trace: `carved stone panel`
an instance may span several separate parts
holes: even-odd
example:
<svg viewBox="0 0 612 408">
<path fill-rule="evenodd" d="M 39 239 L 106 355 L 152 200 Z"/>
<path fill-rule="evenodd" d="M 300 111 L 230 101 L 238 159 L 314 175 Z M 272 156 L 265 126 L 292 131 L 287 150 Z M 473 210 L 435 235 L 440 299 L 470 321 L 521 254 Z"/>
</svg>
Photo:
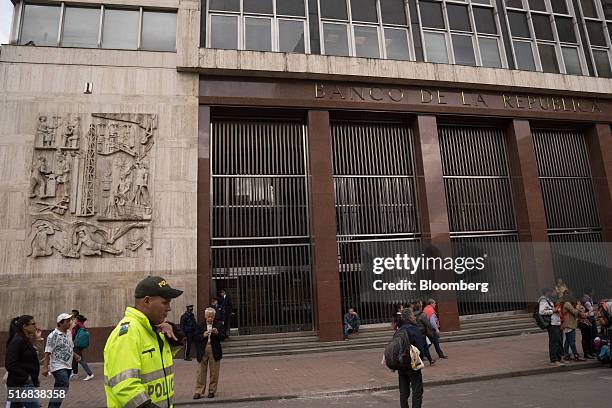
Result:
<svg viewBox="0 0 612 408">
<path fill-rule="evenodd" d="M 31 227 L 28 243 L 30 256 L 35 258 L 45 256 L 62 256 L 68 258 L 79 258 L 83 256 L 134 256 L 140 251 L 151 249 L 152 223 L 152 167 L 154 163 L 153 146 L 157 131 L 157 114 L 113 114 L 95 113 L 91 114 L 40 114 L 37 122 L 28 195 L 29 199 L 28 207 Z"/>
</svg>

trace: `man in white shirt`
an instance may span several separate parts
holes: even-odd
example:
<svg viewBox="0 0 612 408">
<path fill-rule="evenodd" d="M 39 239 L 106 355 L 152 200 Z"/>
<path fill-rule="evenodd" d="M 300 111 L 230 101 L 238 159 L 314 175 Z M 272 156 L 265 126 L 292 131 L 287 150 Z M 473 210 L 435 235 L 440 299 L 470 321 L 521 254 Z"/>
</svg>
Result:
<svg viewBox="0 0 612 408">
<path fill-rule="evenodd" d="M 554 292 L 551 288 L 546 288 L 542 290 L 542 295 L 538 301 L 539 314 L 547 321 L 549 322 L 547 328 L 549 339 L 549 355 L 551 364 L 559 366 L 563 366 L 565 365 L 562 360 L 563 352 L 563 335 L 561 329 L 561 319 L 559 314 L 552 299 Z"/>
<path fill-rule="evenodd" d="M 69 385 L 69 381 L 72 370 L 72 365 L 73 357 L 78 363 L 80 356 L 73 352 L 74 347 L 72 337 L 69 331 L 72 321 L 72 315 L 67 313 L 62 313 L 57 318 L 57 327 L 47 338 L 44 357 L 42 365 L 42 375 L 46 377 L 50 372 L 55 380 L 54 389 L 63 389 L 67 392 Z M 49 404 L 49 408 L 60 407 L 63 399 L 52 399 Z"/>
</svg>

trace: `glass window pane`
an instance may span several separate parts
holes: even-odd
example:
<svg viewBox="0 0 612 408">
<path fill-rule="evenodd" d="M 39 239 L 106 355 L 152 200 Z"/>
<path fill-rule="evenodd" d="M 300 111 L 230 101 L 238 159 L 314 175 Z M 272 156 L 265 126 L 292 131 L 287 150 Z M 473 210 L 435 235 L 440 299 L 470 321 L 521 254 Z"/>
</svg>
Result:
<svg viewBox="0 0 612 408">
<path fill-rule="evenodd" d="M 512 36 L 516 37 L 531 38 L 528 27 L 527 22 L 526 14 L 521 12 L 507 12 Z"/>
<path fill-rule="evenodd" d="M 344 20 L 348 20 L 348 16 L 347 11 L 345 0 L 319 0 L 320 5 L 321 17 L 324 18 L 328 18 Z"/>
<path fill-rule="evenodd" d="M 566 72 L 568 74 L 577 75 L 581 75 L 582 73 L 579 60 L 579 56 L 577 48 L 569 47 L 562 47 L 562 52 L 565 64 Z"/>
<path fill-rule="evenodd" d="M 532 17 L 535 34 L 537 39 L 553 41 L 554 39 L 552 28 L 549 15 L 533 14 L 532 13 Z"/>
<path fill-rule="evenodd" d="M 523 9 L 522 0 L 505 0 L 506 7 L 516 8 L 521 9 Z"/>
<path fill-rule="evenodd" d="M 243 11 L 246 13 L 256 13 L 269 14 L 273 14 L 273 0 L 243 0 Z"/>
<path fill-rule="evenodd" d="M 482 62 L 483 66 L 487 67 L 502 68 L 501 58 L 497 39 L 480 37 L 478 39 L 479 43 Z"/>
<path fill-rule="evenodd" d="M 240 0 L 209 0 L 209 10 L 222 11 L 233 11 L 240 12 Z"/>
<path fill-rule="evenodd" d="M 546 11 L 546 8 L 544 0 L 529 0 L 529 6 L 531 10 L 544 11 Z"/>
<path fill-rule="evenodd" d="M 448 63 L 448 57 L 445 38 L 445 35 L 440 33 L 426 32 L 424 34 L 425 43 L 425 47 L 427 56 L 426 60 L 429 62 Z"/>
<path fill-rule="evenodd" d="M 444 20 L 443 18 L 441 4 L 427 1 L 421 1 L 419 4 L 420 9 L 421 21 L 423 27 L 440 28 L 445 28 Z"/>
<path fill-rule="evenodd" d="M 336 24 L 326 23 L 323 25 L 324 35 L 324 39 L 325 55 L 349 56 L 347 29 L 345 24 Z"/>
<path fill-rule="evenodd" d="M 469 18 L 467 6 L 447 3 L 447 7 L 448 19 L 451 30 L 472 31 L 471 26 Z"/>
<path fill-rule="evenodd" d="M 571 18 L 555 17 L 555 20 L 557 28 L 558 35 L 561 42 L 568 42 L 575 43 L 577 42 L 575 34 L 573 22 Z"/>
<path fill-rule="evenodd" d="M 211 18 L 211 38 L 210 40 L 211 48 L 228 49 L 238 49 L 238 16 L 223 16 L 213 15 Z"/>
<path fill-rule="evenodd" d="M 66 7 L 64 19 L 64 27 L 62 37 L 62 46 L 67 47 L 77 47 L 90 48 L 98 46 L 98 38 L 100 19 L 100 8 L 88 8 Z"/>
<path fill-rule="evenodd" d="M 276 11 L 278 15 L 303 16 L 305 16 L 305 5 L 304 0 L 280 0 L 276 2 Z"/>
<path fill-rule="evenodd" d="M 302 21 L 288 20 L 279 20 L 279 51 L 283 52 L 304 53 L 305 51 L 304 23 Z"/>
<path fill-rule="evenodd" d="M 497 34 L 497 29 L 493 13 L 493 9 L 489 8 L 477 7 L 473 7 L 475 21 L 477 32 L 482 33 L 493 34 Z"/>
<path fill-rule="evenodd" d="M 554 45 L 542 44 L 538 44 L 538 46 L 543 72 L 554 73 L 560 73 Z"/>
<path fill-rule="evenodd" d="M 60 10 L 60 6 L 43 6 L 26 4 L 24 13 L 21 36 L 20 40 L 20 44 L 26 44 L 31 41 L 37 46 L 53 46 L 57 45 L 57 39 L 59 26 Z"/>
<path fill-rule="evenodd" d="M 355 48 L 356 56 L 361 57 L 380 58 L 378 38 L 378 32 L 376 27 L 354 26 Z"/>
<path fill-rule="evenodd" d="M 384 24 L 392 24 L 405 25 L 407 24 L 406 13 L 403 0 L 380 0 L 380 4 L 381 10 L 382 20 Z"/>
<path fill-rule="evenodd" d="M 155 12 L 143 11 L 142 39 L 142 49 L 146 50 L 165 51 L 175 51 L 176 47 L 176 13 L 160 12 Z"/>
<path fill-rule="evenodd" d="M 272 48 L 271 43 L 271 19 L 263 18 L 247 18 L 245 20 L 245 50 L 271 51 Z"/>
<path fill-rule="evenodd" d="M 612 20 L 612 2 L 608 0 L 602 0 L 602 3 L 604 14 L 605 19 L 610 20 Z"/>
<path fill-rule="evenodd" d="M 593 55 L 595 60 L 595 64 L 597 69 L 598 76 L 601 77 L 612 78 L 612 71 L 610 66 L 610 62 L 607 51 L 599 50 L 593 50 Z"/>
<path fill-rule="evenodd" d="M 598 17 L 598 16 L 594 0 L 580 0 L 584 16 L 585 17 L 599 18 Z"/>
<path fill-rule="evenodd" d="M 136 49 L 138 45 L 139 11 L 135 10 L 127 10 L 105 9 L 104 13 L 103 30 L 102 47 L 114 49 Z"/>
<path fill-rule="evenodd" d="M 475 4 L 485 4 L 490 5 L 490 0 L 472 0 L 472 3 Z"/>
<path fill-rule="evenodd" d="M 601 22 L 591 21 L 587 21 L 586 24 L 589 38 L 591 45 L 600 46 L 607 46 Z"/>
<path fill-rule="evenodd" d="M 551 4 L 552 6 L 553 12 L 558 13 L 565 14 L 569 14 L 566 2 L 566 0 L 551 0 Z"/>
<path fill-rule="evenodd" d="M 516 56 L 516 63 L 518 69 L 523 70 L 535 71 L 535 64 L 533 56 L 532 51 L 531 43 L 525 42 L 514 41 L 513 43 Z"/>
<path fill-rule="evenodd" d="M 454 51 L 455 61 L 456 64 L 467 65 L 476 65 L 475 61 L 472 38 L 471 36 L 457 35 L 452 35 L 453 51 Z"/>
<path fill-rule="evenodd" d="M 398 29 L 393 29 L 385 28 L 384 32 L 385 36 L 385 43 L 387 55 L 388 60 L 389 59 L 409 60 L 409 51 L 407 38 L 407 34 L 406 30 Z"/>
<path fill-rule="evenodd" d="M 351 6 L 351 15 L 353 21 L 378 22 L 376 5 L 376 1 L 372 0 L 350 0 Z"/>
</svg>

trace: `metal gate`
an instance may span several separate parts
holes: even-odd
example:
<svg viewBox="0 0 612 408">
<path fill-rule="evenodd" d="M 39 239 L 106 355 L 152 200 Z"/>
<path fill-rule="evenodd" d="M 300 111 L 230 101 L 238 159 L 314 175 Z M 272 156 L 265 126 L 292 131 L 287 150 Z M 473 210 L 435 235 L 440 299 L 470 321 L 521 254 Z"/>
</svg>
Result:
<svg viewBox="0 0 612 408">
<path fill-rule="evenodd" d="M 236 316 L 235 322 L 241 334 L 259 334 L 313 329 L 313 302 L 307 169 L 307 148 L 306 129 L 304 123 L 291 121 L 215 119 L 211 124 L 212 155 L 211 166 L 212 189 L 211 208 L 211 256 L 213 287 L 226 289 L 233 299 Z"/>
<path fill-rule="evenodd" d="M 420 238 L 417 213 L 411 129 L 404 123 L 391 123 L 331 122 L 334 184 L 337 226 L 337 239 L 343 312 L 355 306 L 364 324 L 388 322 L 393 315 L 396 304 L 414 301 L 425 295 L 413 292 L 412 296 L 407 294 L 394 298 L 383 292 L 374 295 L 364 285 L 362 264 L 364 251 L 370 251 L 382 248 L 386 251 L 402 253 L 408 248 L 413 248 Z"/>
<path fill-rule="evenodd" d="M 524 299 L 524 288 L 516 226 L 508 167 L 505 139 L 502 130 L 491 127 L 440 125 L 438 129 L 442 160 L 443 174 L 453 252 L 474 256 L 481 256 L 486 253 L 497 262 L 490 262 L 486 270 L 486 280 L 491 282 L 492 289 L 500 293 L 457 292 L 459 315 L 464 315 L 525 309 L 526 304 L 518 299 Z M 475 274 L 470 277 L 462 275 L 456 278 L 476 282 L 483 279 Z"/>
<path fill-rule="evenodd" d="M 597 293 L 603 283 L 607 282 L 606 253 L 604 248 L 592 179 L 590 171 L 586 137 L 583 133 L 574 131 L 545 129 L 533 129 L 532 131 L 546 216 L 549 239 L 553 256 L 553 265 L 556 279 L 563 279 L 575 296 L 580 296 L 586 291 Z"/>
</svg>

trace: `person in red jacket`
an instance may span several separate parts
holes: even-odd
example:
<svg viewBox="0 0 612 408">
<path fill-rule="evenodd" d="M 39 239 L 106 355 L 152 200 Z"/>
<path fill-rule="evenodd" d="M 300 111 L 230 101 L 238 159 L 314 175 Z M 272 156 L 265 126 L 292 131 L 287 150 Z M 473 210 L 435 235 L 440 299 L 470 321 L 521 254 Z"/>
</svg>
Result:
<svg viewBox="0 0 612 408">
<path fill-rule="evenodd" d="M 433 344 L 436 351 L 440 359 L 446 359 L 447 357 L 443 352 L 440 346 L 440 337 L 439 322 L 435 308 L 437 304 L 434 299 L 428 299 L 428 305 L 424 309 L 424 313 L 429 320 L 433 329 L 433 337 L 434 338 L 430 339 Z"/>
</svg>

